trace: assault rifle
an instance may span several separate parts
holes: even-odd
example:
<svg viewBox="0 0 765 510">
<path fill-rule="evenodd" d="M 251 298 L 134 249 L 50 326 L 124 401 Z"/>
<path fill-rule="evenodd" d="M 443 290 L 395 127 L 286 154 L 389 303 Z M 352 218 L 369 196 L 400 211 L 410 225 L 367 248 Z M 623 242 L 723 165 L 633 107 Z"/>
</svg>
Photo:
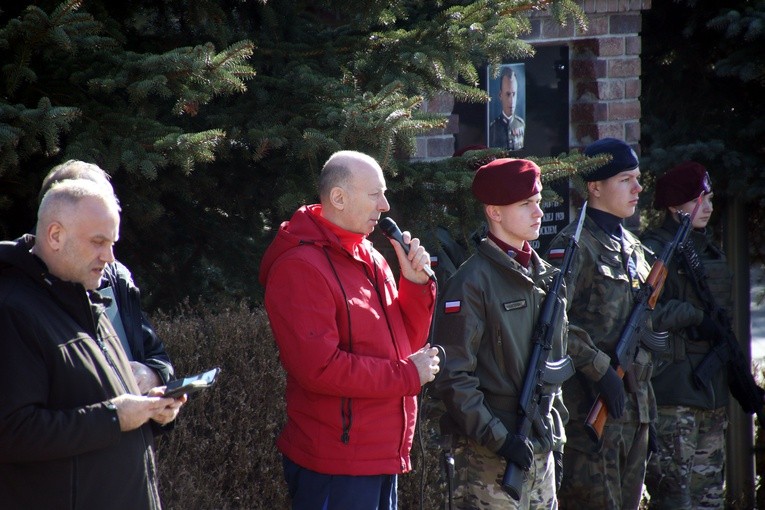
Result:
<svg viewBox="0 0 765 510">
<path fill-rule="evenodd" d="M 717 304 L 708 285 L 705 270 L 694 249 L 690 246 L 682 246 L 681 251 L 686 268 L 689 274 L 696 293 L 703 303 L 705 313 L 716 323 L 723 334 L 722 338 L 717 339 L 712 349 L 694 370 L 693 377 L 695 385 L 700 389 L 706 388 L 715 374 L 724 367 L 728 367 L 728 385 L 732 394 L 740 404 L 743 410 L 749 414 L 756 414 L 761 425 L 765 427 L 765 413 L 763 409 L 763 391 L 756 383 L 751 373 L 751 367 L 734 333 L 727 312 Z"/>
<path fill-rule="evenodd" d="M 543 392 L 545 384 L 561 384 L 575 373 L 572 359 L 567 355 L 557 362 L 547 361 L 552 347 L 552 342 L 555 326 L 561 322 L 561 314 L 564 309 L 564 303 L 560 294 L 562 283 L 571 271 L 571 265 L 577 249 L 587 206 L 585 202 L 580 213 L 575 234 L 568 243 L 560 270 L 554 277 L 541 308 L 541 311 L 531 338 L 533 346 L 519 401 L 518 413 L 519 419 L 518 434 L 528 437 L 533 426 L 542 433 L 547 428 L 543 421 L 544 416 L 540 412 L 540 403 L 544 396 Z M 520 501 L 524 478 L 524 471 L 513 462 L 508 462 L 501 483 L 502 489 L 515 500 Z"/>
<path fill-rule="evenodd" d="M 645 282 L 635 296 L 635 301 L 629 317 L 620 335 L 616 348 L 616 358 L 618 363 L 616 371 L 620 378 L 624 378 L 626 374 L 632 366 L 641 342 L 651 351 L 662 351 L 666 349 L 666 342 L 667 334 L 653 334 L 645 323 L 649 312 L 653 310 L 663 290 L 668 271 L 667 267 L 675 253 L 676 249 L 684 242 L 692 226 L 693 221 L 699 209 L 703 196 L 703 192 L 698 198 L 695 206 L 691 214 L 679 212 L 681 226 L 670 243 L 666 245 L 661 255 L 653 264 Z M 608 415 L 608 408 L 602 396 L 598 395 L 585 421 L 585 429 L 592 440 L 599 443 L 602 437 L 603 431 Z"/>
</svg>

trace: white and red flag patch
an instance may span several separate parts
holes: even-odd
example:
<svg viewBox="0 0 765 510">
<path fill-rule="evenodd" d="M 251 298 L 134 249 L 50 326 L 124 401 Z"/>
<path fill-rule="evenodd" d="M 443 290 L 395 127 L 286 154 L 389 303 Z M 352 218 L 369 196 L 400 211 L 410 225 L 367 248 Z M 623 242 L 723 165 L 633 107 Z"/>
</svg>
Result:
<svg viewBox="0 0 765 510">
<path fill-rule="evenodd" d="M 454 300 L 452 301 L 446 301 L 444 304 L 444 313 L 447 314 L 454 313 L 458 313 L 461 309 L 461 300 Z"/>
<path fill-rule="evenodd" d="M 436 255 L 431 255 L 430 260 L 430 264 L 432 268 L 433 268 L 437 267 L 439 262 L 438 260 L 438 256 Z"/>
<path fill-rule="evenodd" d="M 549 251 L 548 259 L 553 260 L 560 259 L 564 257 L 565 253 L 565 249 L 563 248 L 556 248 L 558 249 L 553 249 Z"/>
</svg>

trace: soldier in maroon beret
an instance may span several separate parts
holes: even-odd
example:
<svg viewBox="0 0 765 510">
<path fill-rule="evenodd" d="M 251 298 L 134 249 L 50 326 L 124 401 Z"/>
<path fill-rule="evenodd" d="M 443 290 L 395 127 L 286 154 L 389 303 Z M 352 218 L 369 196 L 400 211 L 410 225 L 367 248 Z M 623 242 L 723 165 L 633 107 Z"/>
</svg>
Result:
<svg viewBox="0 0 765 510">
<path fill-rule="evenodd" d="M 700 214 L 696 218 L 705 218 L 704 224 L 698 227 L 694 224 L 694 228 L 704 228 L 711 214 L 711 196 L 712 190 L 711 181 L 706 168 L 699 163 L 692 161 L 686 161 L 675 166 L 657 179 L 654 195 L 654 205 L 656 209 L 672 208 L 669 212 L 674 213 L 678 207 L 682 207 L 687 204 L 688 213 L 692 213 L 697 197 L 703 193 L 709 203 L 704 207 L 709 209 L 708 214 Z"/>
<path fill-rule="evenodd" d="M 698 162 L 686 161 L 675 166 L 657 179 L 653 207 L 665 210 L 665 218 L 660 227 L 647 230 L 641 237 L 641 242 L 659 254 L 671 240 L 680 226 L 679 212 L 691 214 L 701 196 L 701 202 L 687 239 L 669 265 L 667 279 L 654 318 L 654 327 L 670 330 L 669 349 L 656 360 L 652 383 L 658 407 L 656 425 L 658 451 L 649 464 L 645 482 L 650 495 L 651 509 L 723 508 L 725 504 L 724 494 L 725 432 L 728 423 L 727 408 L 729 400 L 728 376 L 724 367 L 700 385 L 695 377 L 696 370 L 724 334 L 719 323 L 708 314 L 700 294 L 709 294 L 726 313 L 730 312 L 732 304 L 732 275 L 723 252 L 715 242 L 707 225 L 713 211 L 713 193 L 710 179 L 705 167 Z M 673 311 L 685 320 L 677 327 L 666 327 L 662 319 Z M 705 280 L 708 291 L 699 288 L 697 277 Z"/>
<path fill-rule="evenodd" d="M 557 271 L 538 256 L 528 242 L 538 238 L 542 219 L 540 168 L 530 160 L 502 158 L 481 166 L 474 175 L 472 193 L 482 203 L 489 233 L 477 247 L 477 251 L 462 265 L 447 283 L 437 305 L 434 341 L 443 345 L 448 354 L 435 388 L 447 411 L 441 421 L 441 429 L 454 449 L 456 501 L 454 508 L 557 508 L 556 485 L 563 445 L 563 427 L 567 412 L 562 402 L 559 384 L 545 385 L 540 424 L 527 437 L 518 433 L 518 403 L 533 345 L 531 336 L 548 289 Z M 513 500 L 498 485 L 509 461 L 528 473 L 523 482 L 521 501 Z M 557 361 L 566 355 L 566 319 L 556 326 L 549 361 Z"/>
</svg>

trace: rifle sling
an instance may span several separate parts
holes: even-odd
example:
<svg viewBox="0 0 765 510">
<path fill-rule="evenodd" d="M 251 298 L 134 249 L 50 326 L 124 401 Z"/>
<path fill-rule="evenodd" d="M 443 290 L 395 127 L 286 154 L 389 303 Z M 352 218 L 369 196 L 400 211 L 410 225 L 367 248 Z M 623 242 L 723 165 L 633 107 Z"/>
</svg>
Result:
<svg viewBox="0 0 765 510">
<path fill-rule="evenodd" d="M 709 288 L 704 279 L 704 271 L 703 264 L 696 254 L 691 252 L 694 248 L 689 243 L 684 243 L 680 248 L 681 258 L 681 262 L 690 278 L 692 285 L 694 291 L 703 304 L 705 313 L 708 313 L 716 304 Z M 711 348 L 703 360 L 701 364 L 710 356 L 716 356 L 716 354 Z M 722 340 L 717 338 L 713 345 Z M 695 256 L 695 260 L 691 259 Z M 698 263 L 698 270 L 696 267 Z"/>
</svg>

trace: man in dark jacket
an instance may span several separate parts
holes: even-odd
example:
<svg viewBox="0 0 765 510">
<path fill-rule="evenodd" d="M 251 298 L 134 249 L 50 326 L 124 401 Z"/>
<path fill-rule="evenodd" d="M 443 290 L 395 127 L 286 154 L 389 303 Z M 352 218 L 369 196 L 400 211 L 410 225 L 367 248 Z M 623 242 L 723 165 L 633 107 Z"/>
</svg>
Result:
<svg viewBox="0 0 765 510">
<path fill-rule="evenodd" d="M 111 298 L 106 311 L 125 350 L 140 390 L 144 394 L 153 387 L 165 384 L 174 378 L 174 369 L 162 341 L 157 335 L 148 319 L 141 309 L 139 288 L 135 285 L 130 270 L 124 265 L 116 260 L 105 266 L 103 278 L 98 288 L 100 294 Z M 53 184 L 68 179 L 88 179 L 112 189 L 108 174 L 96 165 L 76 160 L 69 160 L 52 168 L 43 181 L 39 196 L 40 201 Z"/>
<path fill-rule="evenodd" d="M 53 187 L 45 196 L 39 208 L 36 235 L 0 243 L 0 375 L 0 387 L 4 388 L 0 404 L 0 500 L 5 509 L 109 508 L 130 510 L 160 508 L 151 421 L 164 425 L 174 420 L 185 399 L 160 398 L 161 388 L 152 389 L 147 396 L 142 396 L 116 334 L 104 311 L 103 299 L 95 290 L 100 283 L 105 265 L 114 260 L 112 249 L 119 236 L 119 205 L 109 189 L 87 180 L 68 180 Z"/>
</svg>

